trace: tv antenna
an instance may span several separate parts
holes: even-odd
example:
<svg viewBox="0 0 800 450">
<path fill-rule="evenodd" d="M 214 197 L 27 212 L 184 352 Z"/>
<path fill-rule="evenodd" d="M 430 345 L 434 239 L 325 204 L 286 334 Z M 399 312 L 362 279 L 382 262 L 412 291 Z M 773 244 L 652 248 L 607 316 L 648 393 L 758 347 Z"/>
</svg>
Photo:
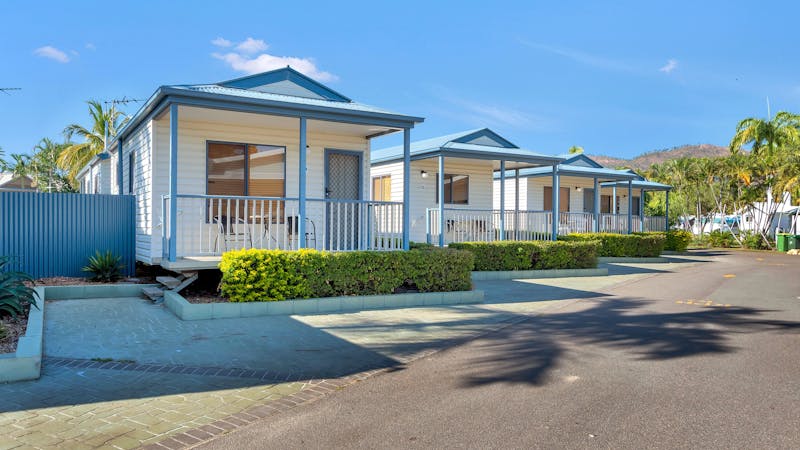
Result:
<svg viewBox="0 0 800 450">
<path fill-rule="evenodd" d="M 8 95 L 10 95 L 9 91 L 17 91 L 22 89 L 20 88 L 0 88 L 0 92 L 2 92 Z"/>
</svg>

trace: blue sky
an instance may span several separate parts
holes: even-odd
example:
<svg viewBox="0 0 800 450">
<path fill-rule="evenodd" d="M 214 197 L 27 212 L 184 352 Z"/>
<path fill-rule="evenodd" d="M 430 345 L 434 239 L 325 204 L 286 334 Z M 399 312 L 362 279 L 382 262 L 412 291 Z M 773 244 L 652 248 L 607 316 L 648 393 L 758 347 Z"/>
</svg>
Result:
<svg viewBox="0 0 800 450">
<path fill-rule="evenodd" d="M 581 145 L 590 153 L 629 157 L 646 151 L 690 143 L 727 144 L 737 121 L 746 116 L 766 116 L 766 97 L 773 108 L 800 111 L 800 63 L 793 31 L 800 3 L 792 1 L 759 3 L 728 1 L 680 2 L 485 2 L 282 2 L 68 2 L 11 1 L 4 2 L 0 35 L 0 87 L 19 87 L 23 90 L 0 95 L 0 146 L 7 152 L 27 152 L 43 137 L 59 138 L 66 124 L 87 121 L 85 99 L 146 98 L 160 85 L 220 81 L 289 62 L 357 101 L 427 118 L 413 133 L 414 140 L 487 125 L 520 146 L 547 153 L 563 153 L 572 145 Z M 379 146 L 396 143 L 396 136 L 375 143 Z"/>
</svg>

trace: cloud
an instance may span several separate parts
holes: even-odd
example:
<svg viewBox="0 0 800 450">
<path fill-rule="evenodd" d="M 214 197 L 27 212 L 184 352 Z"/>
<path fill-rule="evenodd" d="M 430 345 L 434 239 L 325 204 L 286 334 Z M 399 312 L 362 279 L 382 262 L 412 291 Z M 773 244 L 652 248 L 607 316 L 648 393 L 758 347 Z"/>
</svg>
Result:
<svg viewBox="0 0 800 450">
<path fill-rule="evenodd" d="M 217 38 L 211 41 L 212 45 L 219 47 L 226 48 L 231 46 L 234 44 L 229 40 L 225 39 L 221 37 L 217 37 Z"/>
<path fill-rule="evenodd" d="M 96 45 L 90 42 L 85 44 L 85 48 L 89 50 L 94 51 L 96 50 Z"/>
<path fill-rule="evenodd" d="M 593 67 L 611 70 L 626 71 L 633 71 L 634 67 L 624 62 L 596 55 L 573 49 L 532 42 L 525 40 L 520 40 L 520 43 L 530 48 L 542 51 L 560 56 L 581 64 Z"/>
<path fill-rule="evenodd" d="M 64 52 L 54 47 L 48 45 L 38 48 L 34 50 L 34 54 L 38 56 L 54 60 L 61 63 L 68 63 L 70 60 L 69 56 Z"/>
<path fill-rule="evenodd" d="M 235 45 L 234 50 L 226 53 L 212 53 L 213 57 L 225 62 L 234 70 L 248 74 L 258 73 L 283 68 L 288 66 L 306 75 L 319 81 L 337 81 L 338 77 L 317 67 L 313 59 L 289 56 L 277 56 L 263 52 L 270 46 L 262 40 L 250 38 L 238 43 L 234 43 L 218 37 L 213 43 L 217 41 L 224 41 L 230 47 Z"/>
<path fill-rule="evenodd" d="M 268 49 L 268 45 L 262 40 L 258 39 L 253 39 L 252 37 L 248 37 L 245 41 L 243 41 L 236 46 L 236 50 L 242 53 L 252 54 L 262 52 Z"/>
<path fill-rule="evenodd" d="M 675 59 L 669 59 L 668 61 L 663 67 L 659 68 L 659 71 L 668 74 L 675 70 L 678 66 L 678 61 Z"/>
</svg>

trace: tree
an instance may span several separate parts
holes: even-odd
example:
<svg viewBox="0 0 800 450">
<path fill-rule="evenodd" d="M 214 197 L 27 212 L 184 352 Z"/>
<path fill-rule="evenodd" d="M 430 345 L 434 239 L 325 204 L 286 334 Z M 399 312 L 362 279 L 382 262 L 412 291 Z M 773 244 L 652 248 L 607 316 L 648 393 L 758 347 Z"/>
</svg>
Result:
<svg viewBox="0 0 800 450">
<path fill-rule="evenodd" d="M 60 156 L 72 144 L 68 142 L 62 143 L 56 143 L 48 138 L 43 138 L 34 148 L 34 153 L 30 159 L 28 175 L 32 178 L 37 187 L 40 191 L 51 192 L 71 192 L 75 191 L 74 187 L 67 172 L 59 167 L 57 163 Z"/>
<path fill-rule="evenodd" d="M 568 151 L 569 154 L 581 154 L 585 151 L 584 150 L 582 147 L 578 146 L 571 146 Z"/>
<path fill-rule="evenodd" d="M 61 168 L 67 171 L 69 177 L 74 182 L 79 171 L 88 164 L 91 159 L 105 149 L 106 138 L 116 136 L 118 130 L 127 122 L 128 118 L 114 107 L 104 108 L 100 102 L 93 100 L 87 101 L 91 123 L 89 129 L 79 124 L 72 124 L 66 127 L 64 131 L 65 137 L 69 140 L 76 136 L 81 138 L 83 142 L 71 144 L 61 154 L 58 159 L 58 163 Z"/>
<path fill-rule="evenodd" d="M 800 115 L 781 110 L 773 118 L 766 120 L 759 118 L 750 117 L 743 120 L 738 123 L 735 134 L 730 144 L 731 153 L 738 153 L 746 145 L 751 145 L 752 153 L 759 156 L 763 153 L 772 154 L 788 145 L 793 145 L 800 142 Z"/>
</svg>

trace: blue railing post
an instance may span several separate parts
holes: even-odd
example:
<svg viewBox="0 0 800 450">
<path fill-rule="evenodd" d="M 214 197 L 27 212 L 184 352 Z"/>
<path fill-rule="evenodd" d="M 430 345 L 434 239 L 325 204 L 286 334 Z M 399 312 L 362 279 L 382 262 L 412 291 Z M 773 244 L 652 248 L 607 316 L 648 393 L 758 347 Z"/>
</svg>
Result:
<svg viewBox="0 0 800 450">
<path fill-rule="evenodd" d="M 627 231 L 628 235 L 632 233 L 632 180 L 629 180 L 628 183 L 627 213 L 628 224 Z"/>
<path fill-rule="evenodd" d="M 306 200 L 306 193 L 307 139 L 307 125 L 305 117 L 300 117 L 299 122 L 299 150 L 298 199 L 299 197 L 297 228 L 298 232 L 297 236 L 299 241 L 298 248 L 305 248 L 306 244 Z"/>
<path fill-rule="evenodd" d="M 410 228 L 411 224 L 410 211 L 410 186 L 411 178 L 410 174 L 411 168 L 411 162 L 410 147 L 411 143 L 410 128 L 404 128 L 403 141 L 403 250 L 409 250 L 410 246 Z"/>
<path fill-rule="evenodd" d="M 645 232 L 645 217 L 644 210 L 645 200 L 644 202 L 645 190 L 641 188 L 640 193 L 640 203 L 639 208 L 641 228 L 640 232 Z"/>
<path fill-rule="evenodd" d="M 519 240 L 519 230 L 520 226 L 519 219 L 520 201 L 519 192 L 520 186 L 520 181 L 519 177 L 520 171 L 518 167 L 515 171 L 515 203 L 514 226 L 514 240 Z"/>
<path fill-rule="evenodd" d="M 169 244 L 168 261 L 172 262 L 176 261 L 177 245 L 177 241 L 176 237 L 177 231 L 177 188 L 178 166 L 178 105 L 174 103 L 170 105 L 170 164 L 169 187 L 169 233 L 168 240 Z"/>
<path fill-rule="evenodd" d="M 505 192 L 506 188 L 505 184 L 505 160 L 501 160 L 500 163 L 500 229 L 500 233 L 499 238 L 501 241 L 505 240 Z"/>
<path fill-rule="evenodd" d="M 594 216 L 593 232 L 599 232 L 600 205 L 601 201 L 601 197 L 600 186 L 597 178 L 595 177 L 593 180 L 594 187 L 593 188 L 594 199 L 593 218 Z"/>
<path fill-rule="evenodd" d="M 558 165 L 554 165 L 552 172 L 552 219 L 551 240 L 556 241 L 558 237 L 559 221 L 559 214 L 560 210 L 559 205 L 559 197 L 560 183 L 558 171 Z"/>
<path fill-rule="evenodd" d="M 444 247 L 445 239 L 445 211 L 444 204 L 445 200 L 444 189 L 445 163 L 445 158 L 443 154 L 440 154 L 438 158 L 438 174 L 437 178 L 438 188 L 438 194 L 439 222 L 439 247 Z"/>
</svg>

